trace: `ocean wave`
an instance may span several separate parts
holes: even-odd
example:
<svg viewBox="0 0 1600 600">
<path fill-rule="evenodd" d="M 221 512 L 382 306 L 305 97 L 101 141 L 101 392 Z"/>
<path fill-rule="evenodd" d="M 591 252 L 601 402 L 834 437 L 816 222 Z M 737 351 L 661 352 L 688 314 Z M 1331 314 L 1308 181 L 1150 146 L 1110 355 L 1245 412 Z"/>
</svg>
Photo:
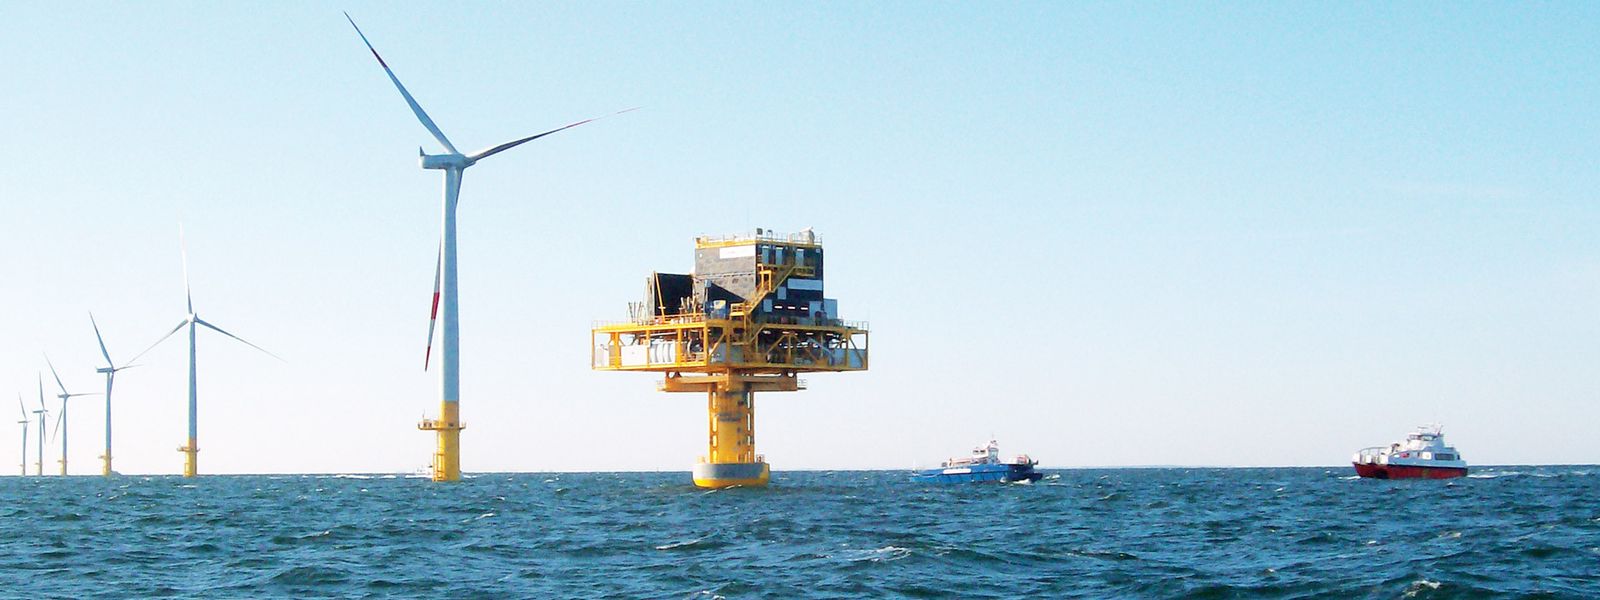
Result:
<svg viewBox="0 0 1600 600">
<path fill-rule="evenodd" d="M 858 550 L 851 552 L 849 556 L 844 557 L 851 562 L 869 562 L 873 563 L 897 561 L 912 556 L 912 551 L 907 548 L 890 545 L 880 548 L 865 550 Z"/>
<path fill-rule="evenodd" d="M 1571 574 L 1591 572 L 1599 550 L 1600 514 L 1582 500 L 1600 493 L 1594 467 L 1521 467 L 1478 474 L 1550 473 L 1447 487 L 1431 480 L 1391 485 L 1346 485 L 1326 469 L 1205 469 L 1071 470 L 1048 474 L 1051 486 L 1020 493 L 1002 486 L 914 486 L 900 472 L 784 473 L 767 493 L 708 491 L 693 487 L 685 473 L 583 474 L 491 476 L 463 485 L 434 485 L 394 478 L 211 476 L 197 482 L 200 493 L 185 492 L 172 477 L 117 480 L 117 502 L 97 497 L 113 488 L 100 479 L 0 480 L 0 548 L 18 560 L 0 574 L 0 587 L 15 597 L 84 597 L 83 585 L 101 585 L 115 597 L 670 597 L 681 594 L 790 597 L 1361 597 L 1596 596 L 1596 585 Z M 1364 564 L 1364 578 L 1353 582 L 1347 565 Z"/>
<path fill-rule="evenodd" d="M 674 550 L 693 547 L 710 538 L 710 535 L 707 535 L 684 541 L 676 542 L 655 546 L 654 549 L 663 551 L 668 550 Z"/>
<path fill-rule="evenodd" d="M 1425 579 L 1420 579 L 1412 582 L 1403 592 L 1402 597 L 1408 598 L 1417 596 L 1426 591 L 1438 590 L 1441 586 L 1441 582 Z"/>
</svg>

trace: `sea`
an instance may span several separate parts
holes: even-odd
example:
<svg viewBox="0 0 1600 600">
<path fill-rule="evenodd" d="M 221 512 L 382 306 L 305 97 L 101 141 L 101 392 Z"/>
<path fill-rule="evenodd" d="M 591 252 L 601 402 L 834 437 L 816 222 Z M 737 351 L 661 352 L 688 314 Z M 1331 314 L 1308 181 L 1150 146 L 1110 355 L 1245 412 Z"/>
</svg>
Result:
<svg viewBox="0 0 1600 600">
<path fill-rule="evenodd" d="M 1167 468 L 1051 470 L 1036 484 L 914 484 L 903 471 L 776 472 L 766 489 L 697 490 L 686 473 L 485 473 L 451 485 L 400 475 L 294 475 L 171 477 L 0 477 L 0 597 L 11 598 L 1104 598 L 1600 598 L 1600 466 L 1476 467 L 1470 477 L 1447 481 L 1357 480 L 1350 468 Z"/>
</svg>

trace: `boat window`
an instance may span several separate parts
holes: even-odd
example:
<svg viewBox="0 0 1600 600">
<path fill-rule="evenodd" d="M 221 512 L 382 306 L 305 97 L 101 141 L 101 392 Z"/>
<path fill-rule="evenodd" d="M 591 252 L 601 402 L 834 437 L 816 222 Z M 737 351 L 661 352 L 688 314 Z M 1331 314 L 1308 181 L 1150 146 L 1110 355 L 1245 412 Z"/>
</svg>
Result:
<svg viewBox="0 0 1600 600">
<path fill-rule="evenodd" d="M 1447 461 L 1451 461 L 1456 460 L 1456 456 L 1452 454 L 1444 454 L 1436 454 L 1435 456 L 1438 460 Z"/>
</svg>

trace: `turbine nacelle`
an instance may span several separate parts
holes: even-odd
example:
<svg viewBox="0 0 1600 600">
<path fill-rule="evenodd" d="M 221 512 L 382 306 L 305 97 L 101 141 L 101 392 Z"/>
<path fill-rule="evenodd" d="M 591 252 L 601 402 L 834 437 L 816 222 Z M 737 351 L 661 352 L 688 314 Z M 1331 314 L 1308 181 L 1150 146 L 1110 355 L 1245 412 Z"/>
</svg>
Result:
<svg viewBox="0 0 1600 600">
<path fill-rule="evenodd" d="M 439 170 L 462 170 L 475 164 L 476 160 L 463 154 L 452 154 L 428 155 L 419 148 L 419 163 L 421 168 Z"/>
</svg>

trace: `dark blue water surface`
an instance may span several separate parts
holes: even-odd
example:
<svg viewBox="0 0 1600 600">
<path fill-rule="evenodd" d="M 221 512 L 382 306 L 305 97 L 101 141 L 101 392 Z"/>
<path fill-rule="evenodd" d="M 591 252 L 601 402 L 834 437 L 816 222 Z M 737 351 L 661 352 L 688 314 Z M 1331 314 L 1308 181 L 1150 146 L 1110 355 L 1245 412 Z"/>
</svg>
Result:
<svg viewBox="0 0 1600 600">
<path fill-rule="evenodd" d="M 1356 480 L 1349 469 L 1132 469 L 1051 471 L 1040 484 L 930 486 L 909 483 L 902 472 L 779 472 L 768 489 L 698 490 L 684 473 L 484 474 L 455 485 L 391 476 L 285 476 L 6 478 L 0 481 L 0 597 L 533 597 L 772 598 L 987 597 L 1367 597 L 1600 596 L 1600 466 L 1478 468 L 1473 477 L 1446 482 Z"/>
</svg>

